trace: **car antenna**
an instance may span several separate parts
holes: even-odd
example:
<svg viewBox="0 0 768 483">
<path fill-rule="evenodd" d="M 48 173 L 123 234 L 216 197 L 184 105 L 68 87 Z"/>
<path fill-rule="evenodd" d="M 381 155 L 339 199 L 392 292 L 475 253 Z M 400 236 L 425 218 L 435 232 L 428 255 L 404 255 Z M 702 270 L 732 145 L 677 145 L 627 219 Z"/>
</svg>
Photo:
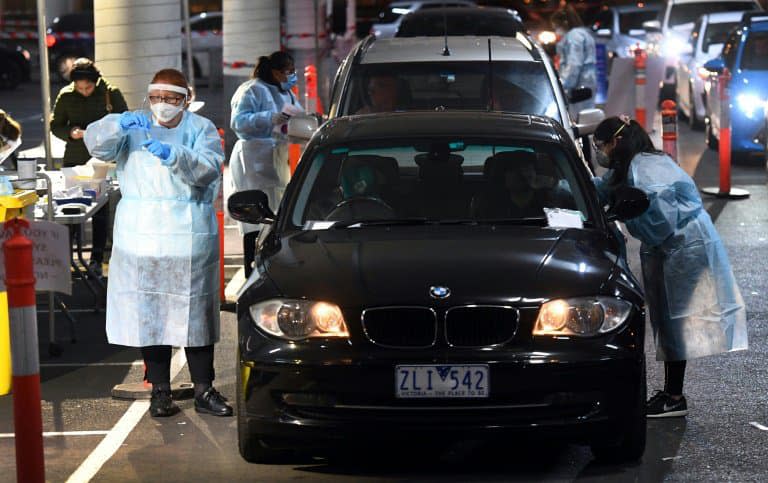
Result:
<svg viewBox="0 0 768 483">
<path fill-rule="evenodd" d="M 442 55 L 445 56 L 450 56 L 451 54 L 448 45 L 448 37 L 447 28 L 448 30 L 447 21 L 447 16 L 446 5 L 443 1 L 443 13 L 444 35 L 444 49 Z"/>
</svg>

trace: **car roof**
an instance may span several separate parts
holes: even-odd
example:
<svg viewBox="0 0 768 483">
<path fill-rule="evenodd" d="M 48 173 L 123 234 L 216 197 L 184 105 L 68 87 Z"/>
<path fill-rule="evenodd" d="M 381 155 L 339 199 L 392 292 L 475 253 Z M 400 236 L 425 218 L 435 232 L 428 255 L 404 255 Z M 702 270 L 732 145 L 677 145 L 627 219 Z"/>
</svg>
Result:
<svg viewBox="0 0 768 483">
<path fill-rule="evenodd" d="M 744 11 L 738 11 L 736 12 L 720 12 L 707 14 L 703 15 L 707 18 L 708 23 L 718 23 L 741 22 L 743 15 Z"/>
<path fill-rule="evenodd" d="M 370 43 L 364 51 L 360 59 L 360 63 L 366 64 L 414 62 L 446 62 L 469 61 L 488 61 L 489 52 L 488 43 L 490 38 L 492 57 L 493 61 L 534 61 L 531 43 L 519 32 L 516 37 L 448 36 L 448 44 L 450 55 L 443 55 L 445 41 L 443 37 L 409 37 L 385 39 L 377 39 Z"/>
<path fill-rule="evenodd" d="M 727 0 L 668 0 L 667 4 L 670 5 L 684 4 L 695 3 L 731 3 Z M 750 0 L 730 0 L 730 1 L 739 2 L 748 1 Z"/>
<path fill-rule="evenodd" d="M 425 111 L 411 111 L 409 112 L 346 116 L 333 119 L 324 124 L 313 139 L 320 139 L 322 143 L 351 142 L 368 140 L 400 139 L 407 137 L 454 136 L 469 137 L 486 137 L 561 142 L 569 138 L 557 121 L 548 118 L 529 115 L 479 111 L 447 111 L 443 112 Z"/>
<path fill-rule="evenodd" d="M 426 16 L 431 17 L 444 14 L 456 16 L 459 15 L 468 15 L 482 17 L 493 17 L 499 15 L 515 15 L 515 10 L 501 7 L 473 6 L 468 6 L 458 7 L 441 7 L 416 10 L 407 14 L 407 18 L 416 18 Z"/>
</svg>

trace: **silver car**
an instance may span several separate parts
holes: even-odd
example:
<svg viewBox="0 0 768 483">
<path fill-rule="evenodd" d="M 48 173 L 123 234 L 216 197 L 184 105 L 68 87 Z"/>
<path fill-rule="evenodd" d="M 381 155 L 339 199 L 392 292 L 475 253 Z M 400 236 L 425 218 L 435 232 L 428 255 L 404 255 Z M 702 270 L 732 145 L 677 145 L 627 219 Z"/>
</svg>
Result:
<svg viewBox="0 0 768 483">
<path fill-rule="evenodd" d="M 703 127 L 706 108 L 705 85 L 709 78 L 709 72 L 703 66 L 705 62 L 720 55 L 725 41 L 730 31 L 740 23 L 744 12 L 723 12 L 703 15 L 695 23 L 689 40 L 690 52 L 680 58 L 677 70 L 677 105 L 681 114 L 687 118 L 691 127 L 698 128 Z"/>
<path fill-rule="evenodd" d="M 597 44 L 605 45 L 606 53 L 609 60 L 616 57 L 632 57 L 637 46 L 646 49 L 646 31 L 643 27 L 643 23 L 647 21 L 657 19 L 662 8 L 660 4 L 639 3 L 637 4 L 607 7 L 597 14 L 591 28 Z"/>
<path fill-rule="evenodd" d="M 364 113 L 423 110 L 483 110 L 512 112 L 550 117 L 559 122 L 574 139 L 590 134 L 605 116 L 600 109 L 586 109 L 577 114 L 577 123 L 572 120 L 568 110 L 568 102 L 579 102 L 592 96 L 591 89 L 575 89 L 566 96 L 552 63 L 541 47 L 525 34 L 518 33 L 513 37 L 448 36 L 446 45 L 443 37 L 420 37 L 380 39 L 370 36 L 357 45 L 340 66 L 334 82 L 329 113 L 330 118 Z"/>
</svg>

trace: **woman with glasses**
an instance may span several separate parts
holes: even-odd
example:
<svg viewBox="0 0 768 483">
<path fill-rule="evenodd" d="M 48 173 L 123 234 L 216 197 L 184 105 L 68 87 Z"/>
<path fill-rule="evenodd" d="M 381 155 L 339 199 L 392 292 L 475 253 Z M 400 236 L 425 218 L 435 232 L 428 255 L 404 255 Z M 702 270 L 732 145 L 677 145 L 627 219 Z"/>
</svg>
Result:
<svg viewBox="0 0 768 483">
<path fill-rule="evenodd" d="M 687 415 L 687 403 L 682 391 L 687 360 L 747 348 L 746 312 L 725 248 L 702 202 L 694 181 L 666 154 L 657 150 L 641 125 L 627 116 L 606 118 L 597 128 L 594 134 L 598 163 L 610 170 L 601 178 L 595 178 L 595 183 L 602 200 L 611 206 L 616 189 L 626 186 L 639 188 L 647 194 L 650 204 L 646 212 L 625 222 L 629 232 L 642 242 L 640 254 L 646 300 L 655 339 L 657 360 L 664 361 L 665 375 L 665 389 L 657 392 L 647 403 L 647 416 L 654 418 L 682 416 Z"/>
<path fill-rule="evenodd" d="M 265 192 L 273 209 L 277 209 L 290 176 L 287 136 L 287 123 L 291 114 L 303 111 L 291 91 L 297 80 L 293 58 L 285 52 L 277 51 L 268 56 L 260 57 L 250 79 L 239 86 L 231 101 L 231 127 L 238 139 L 230 156 L 230 167 L 235 191 L 258 189 Z M 260 226 L 240 222 L 240 230 L 243 235 L 244 265 L 246 277 L 250 275 L 255 255 L 255 244 Z"/>
<path fill-rule="evenodd" d="M 117 160 L 116 170 L 122 194 L 115 217 L 114 242 L 107 298 L 106 326 L 109 343 L 141 348 L 146 368 L 146 378 L 152 385 L 150 413 L 153 417 L 171 416 L 180 410 L 172 401 L 170 381 L 171 346 L 184 347 L 195 393 L 195 411 L 220 416 L 232 416 L 232 409 L 212 385 L 214 378 L 214 345 L 219 339 L 219 260 L 218 227 L 213 206 L 219 190 L 223 154 L 217 129 L 210 120 L 186 110 L 192 98 L 190 89 L 183 74 L 175 69 L 164 69 L 156 73 L 148 87 L 151 116 L 142 111 L 110 115 L 90 125 L 85 134 L 85 144 L 95 157 Z"/>
</svg>

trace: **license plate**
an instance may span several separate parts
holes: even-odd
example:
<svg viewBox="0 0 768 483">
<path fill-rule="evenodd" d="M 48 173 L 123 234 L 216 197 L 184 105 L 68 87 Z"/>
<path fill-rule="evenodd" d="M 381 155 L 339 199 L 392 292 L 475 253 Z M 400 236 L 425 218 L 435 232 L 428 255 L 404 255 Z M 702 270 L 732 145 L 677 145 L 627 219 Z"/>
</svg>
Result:
<svg viewBox="0 0 768 483">
<path fill-rule="evenodd" d="M 396 382 L 396 397 L 401 398 L 489 398 L 489 370 L 487 364 L 457 365 L 435 365 L 397 365 L 395 370 Z"/>
</svg>

